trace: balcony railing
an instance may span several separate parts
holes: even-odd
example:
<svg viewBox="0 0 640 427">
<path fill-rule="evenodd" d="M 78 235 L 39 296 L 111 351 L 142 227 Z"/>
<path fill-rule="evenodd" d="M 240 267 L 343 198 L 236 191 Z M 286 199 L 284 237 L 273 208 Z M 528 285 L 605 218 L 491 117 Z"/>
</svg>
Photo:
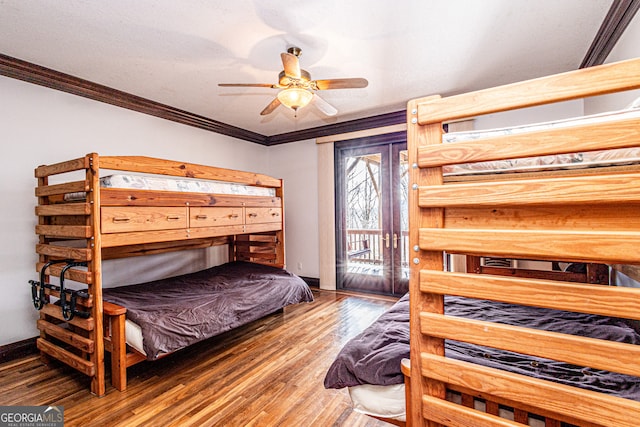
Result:
<svg viewBox="0 0 640 427">
<path fill-rule="evenodd" d="M 384 243 L 382 229 L 349 229 L 347 232 L 347 257 L 349 262 L 353 262 L 369 264 L 382 264 L 383 258 L 383 253 Z M 408 231 L 402 231 L 400 238 L 399 247 L 404 248 L 401 252 L 402 256 L 401 263 L 402 267 L 408 267 Z"/>
</svg>

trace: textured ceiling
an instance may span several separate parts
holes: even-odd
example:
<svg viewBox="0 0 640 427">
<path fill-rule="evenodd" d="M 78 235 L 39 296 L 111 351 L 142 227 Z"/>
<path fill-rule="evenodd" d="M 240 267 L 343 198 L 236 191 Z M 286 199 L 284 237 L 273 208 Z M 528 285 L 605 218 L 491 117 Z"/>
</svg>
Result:
<svg viewBox="0 0 640 427">
<path fill-rule="evenodd" d="M 436 93 L 447 95 L 578 68 L 613 1 L 609 0 L 431 0 L 268 1 L 248 0 L 219 1 L 120 0 L 100 1 L 0 0 L 0 53 L 72 75 L 264 135 L 276 135 L 401 110 L 409 99 Z M 339 110 L 335 117 L 324 117 L 312 104 L 296 114 L 282 106 L 266 117 L 258 113 L 276 96 L 276 88 L 221 88 L 217 83 L 276 83 L 282 66 L 279 54 L 291 46 L 302 47 L 301 66 L 316 79 L 363 77 L 369 81 L 368 88 L 319 91 L 320 96 Z"/>
</svg>

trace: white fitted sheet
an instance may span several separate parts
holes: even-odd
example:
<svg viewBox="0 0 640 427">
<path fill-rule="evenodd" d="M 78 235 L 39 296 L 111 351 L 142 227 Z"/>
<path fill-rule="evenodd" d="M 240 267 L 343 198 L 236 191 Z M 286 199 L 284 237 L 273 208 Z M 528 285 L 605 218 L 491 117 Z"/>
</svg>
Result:
<svg viewBox="0 0 640 427">
<path fill-rule="evenodd" d="M 515 172 L 528 172 L 557 169 L 567 169 L 623 165 L 640 163 L 640 147 L 585 152 L 482 162 L 443 166 L 443 175 L 448 176 L 473 175 L 481 174 Z M 490 137 L 495 137 L 525 133 L 529 132 L 572 127 L 581 125 L 602 123 L 623 119 L 640 118 L 640 98 L 637 98 L 627 109 L 580 117 L 497 129 L 457 132 L 443 134 L 443 143 L 468 142 Z"/>
<path fill-rule="evenodd" d="M 184 192 L 239 195 L 275 197 L 275 188 L 253 186 L 221 181 L 190 179 L 185 179 L 170 177 L 141 175 L 125 174 L 115 174 L 106 176 L 100 178 L 100 186 L 103 188 L 117 188 L 151 190 Z M 70 201 L 84 200 L 86 196 L 85 192 L 66 193 L 65 200 Z"/>
</svg>

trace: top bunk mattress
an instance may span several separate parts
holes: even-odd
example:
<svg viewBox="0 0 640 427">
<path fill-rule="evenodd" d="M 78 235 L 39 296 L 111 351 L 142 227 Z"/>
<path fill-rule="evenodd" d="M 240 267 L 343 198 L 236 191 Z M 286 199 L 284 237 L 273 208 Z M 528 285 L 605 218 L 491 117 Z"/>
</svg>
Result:
<svg viewBox="0 0 640 427">
<path fill-rule="evenodd" d="M 611 166 L 616 166 L 640 163 L 640 147 L 595 151 L 522 158 L 481 162 L 442 166 L 444 176 L 453 176 L 487 174 L 515 172 L 530 172 L 559 169 L 568 169 Z M 489 138 L 555 129 L 569 128 L 591 124 L 597 124 L 626 119 L 640 118 L 640 97 L 626 108 L 621 110 L 567 119 L 502 128 L 447 133 L 442 136 L 443 143 L 469 142 Z"/>
<path fill-rule="evenodd" d="M 234 195 L 274 197 L 276 193 L 274 188 L 254 186 L 222 181 L 193 179 L 184 179 L 172 177 L 128 174 L 112 174 L 100 178 L 100 188 L 107 188 L 130 189 L 195 193 L 205 193 Z M 65 198 L 66 201 L 76 201 L 83 200 L 86 196 L 85 192 L 66 193 Z"/>
<path fill-rule="evenodd" d="M 119 188 L 153 190 L 205 193 L 228 194 L 258 196 L 275 196 L 275 189 L 271 188 L 252 186 L 228 182 L 210 180 L 184 179 L 169 177 L 140 175 L 120 174 L 114 174 L 100 178 L 100 184 L 102 188 Z"/>
</svg>

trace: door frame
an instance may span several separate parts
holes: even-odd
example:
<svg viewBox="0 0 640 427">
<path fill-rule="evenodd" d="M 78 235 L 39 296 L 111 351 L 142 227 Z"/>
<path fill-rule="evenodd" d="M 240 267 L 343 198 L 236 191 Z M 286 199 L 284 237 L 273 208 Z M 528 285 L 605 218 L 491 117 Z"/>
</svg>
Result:
<svg viewBox="0 0 640 427">
<path fill-rule="evenodd" d="M 345 289 L 341 280 L 343 274 L 346 267 L 345 251 L 343 239 L 339 237 L 345 228 L 344 219 L 344 207 L 338 196 L 338 190 L 343 189 L 345 185 L 343 173 L 341 173 L 343 169 L 338 163 L 342 157 L 342 153 L 347 150 L 367 148 L 384 145 L 406 143 L 407 139 L 405 131 L 341 141 L 334 143 L 334 191 L 336 199 L 335 208 L 335 233 L 336 237 L 335 241 L 336 259 L 336 289 Z M 386 292 L 370 292 L 388 295 L 393 295 L 395 286 L 393 286 L 394 277 L 388 278 L 391 288 Z M 390 250 L 385 249 L 386 253 L 385 255 L 390 261 L 399 265 L 400 261 L 390 257 Z M 389 168 L 397 159 L 390 159 Z M 391 264 L 391 272 L 395 271 L 395 266 Z M 391 186 L 395 183 L 390 181 L 387 185 Z M 385 176 L 390 177 L 388 169 Z M 393 149 L 392 154 L 397 153 Z M 395 175 L 391 179 L 395 181 Z M 388 280 L 384 276 L 382 280 Z M 393 217 L 388 220 L 393 221 Z"/>
</svg>

